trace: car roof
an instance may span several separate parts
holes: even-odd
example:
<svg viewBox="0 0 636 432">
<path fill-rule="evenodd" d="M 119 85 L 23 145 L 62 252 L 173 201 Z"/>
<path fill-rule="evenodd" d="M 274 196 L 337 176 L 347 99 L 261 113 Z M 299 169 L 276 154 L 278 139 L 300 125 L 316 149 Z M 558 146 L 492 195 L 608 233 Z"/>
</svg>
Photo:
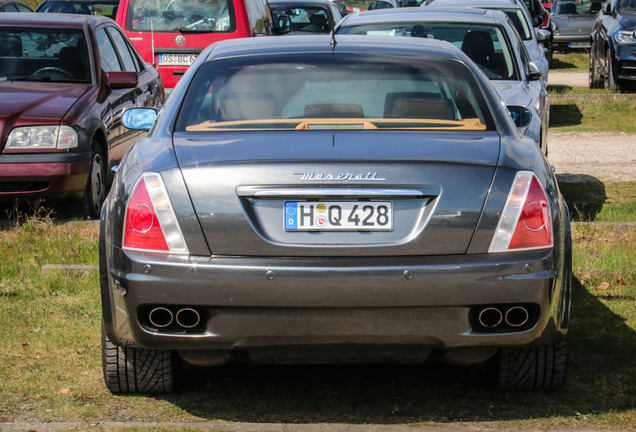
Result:
<svg viewBox="0 0 636 432">
<path fill-rule="evenodd" d="M 400 8 L 396 10 L 376 10 L 347 15 L 341 26 L 357 25 L 365 23 L 379 23 L 425 21 L 429 22 L 433 21 L 446 22 L 451 21 L 455 22 L 484 23 L 493 24 L 501 22 L 497 18 L 498 14 L 503 14 L 503 12 L 492 10 L 473 8 L 429 7 L 425 9 L 418 7 L 412 7 L 408 8 Z"/>
<path fill-rule="evenodd" d="M 0 0 L 0 7 L 3 7 L 7 5 L 16 4 L 16 3 L 27 7 L 29 6 L 20 1 L 14 0 Z"/>
<path fill-rule="evenodd" d="M 268 2 L 270 6 L 306 6 L 304 7 L 311 6 L 318 6 L 326 8 L 332 3 L 331 0 L 269 0 Z"/>
<path fill-rule="evenodd" d="M 454 5 L 452 6 L 472 7 L 495 8 L 521 8 L 526 6 L 523 2 L 515 0 L 428 0 L 421 6 L 435 6 L 439 4 L 447 6 Z"/>
<path fill-rule="evenodd" d="M 28 26 L 53 27 L 58 26 L 83 28 L 85 22 L 94 27 L 103 22 L 114 23 L 114 21 L 108 17 L 97 15 L 64 14 L 50 13 L 28 13 L 11 12 L 0 14 L 0 26 Z"/>
<path fill-rule="evenodd" d="M 461 51 L 448 42 L 431 39 L 419 38 L 394 38 L 352 35 L 339 35 L 335 36 L 336 44 L 332 49 L 331 35 L 303 36 L 287 36 L 283 38 L 274 37 L 268 38 L 244 38 L 227 40 L 211 45 L 205 61 L 242 56 L 257 55 L 264 55 L 344 52 L 376 55 L 380 54 L 393 55 L 406 55 L 411 54 L 418 56 L 430 54 L 444 58 L 463 60 Z"/>
</svg>

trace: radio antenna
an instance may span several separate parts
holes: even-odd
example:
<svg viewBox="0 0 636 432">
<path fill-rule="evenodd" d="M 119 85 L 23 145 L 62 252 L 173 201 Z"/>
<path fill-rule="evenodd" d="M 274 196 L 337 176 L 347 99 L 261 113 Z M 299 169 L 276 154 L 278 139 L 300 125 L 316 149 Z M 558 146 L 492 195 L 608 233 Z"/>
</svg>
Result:
<svg viewBox="0 0 636 432">
<path fill-rule="evenodd" d="M 335 38 L 335 29 L 333 29 L 331 33 L 331 38 L 330 45 L 332 48 L 332 52 L 335 52 L 335 48 L 337 44 L 337 42 Z"/>
</svg>

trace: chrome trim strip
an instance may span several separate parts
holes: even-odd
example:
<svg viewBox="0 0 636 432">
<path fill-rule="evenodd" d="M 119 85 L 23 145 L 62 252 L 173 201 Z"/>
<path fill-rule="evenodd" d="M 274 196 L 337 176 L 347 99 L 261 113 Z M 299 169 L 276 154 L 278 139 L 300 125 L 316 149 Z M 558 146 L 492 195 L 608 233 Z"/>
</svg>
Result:
<svg viewBox="0 0 636 432">
<path fill-rule="evenodd" d="M 364 197 L 414 197 L 435 196 L 439 195 L 439 190 L 435 191 L 434 188 L 427 188 L 426 193 L 422 190 L 410 189 L 381 189 L 359 188 L 265 188 L 238 186 L 236 195 L 245 197 L 266 198 L 297 197 L 349 197 L 353 198 Z"/>
</svg>

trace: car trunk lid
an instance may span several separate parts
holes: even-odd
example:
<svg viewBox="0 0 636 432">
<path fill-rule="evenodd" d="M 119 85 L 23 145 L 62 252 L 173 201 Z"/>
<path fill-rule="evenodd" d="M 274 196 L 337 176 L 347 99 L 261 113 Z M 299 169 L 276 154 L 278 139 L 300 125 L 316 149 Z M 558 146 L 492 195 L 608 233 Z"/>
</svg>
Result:
<svg viewBox="0 0 636 432">
<path fill-rule="evenodd" d="M 499 135 L 494 132 L 468 132 L 324 131 L 285 131 L 281 132 L 175 133 L 175 149 L 187 187 L 206 239 L 214 255 L 296 256 L 442 255 L 466 253 L 493 178 L 499 154 Z M 341 206 L 342 221 L 351 217 L 350 211 L 356 204 L 359 221 L 353 228 L 331 231 L 319 227 L 318 216 L 329 216 L 330 206 Z M 305 212 L 305 229 L 286 225 L 286 211 L 291 206 Z M 391 213 L 384 217 L 378 218 L 380 213 Z M 364 220 L 375 225 L 361 225 Z"/>
</svg>

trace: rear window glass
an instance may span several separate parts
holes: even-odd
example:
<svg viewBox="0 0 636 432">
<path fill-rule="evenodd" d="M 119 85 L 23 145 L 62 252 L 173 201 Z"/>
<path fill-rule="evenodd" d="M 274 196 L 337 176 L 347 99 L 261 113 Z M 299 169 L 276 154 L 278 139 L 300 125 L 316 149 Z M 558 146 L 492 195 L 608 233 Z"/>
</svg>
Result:
<svg viewBox="0 0 636 432">
<path fill-rule="evenodd" d="M 91 77 L 86 40 L 82 29 L 36 28 L 0 27 L 0 79 L 14 79 L 40 81 L 73 82 L 90 82 Z"/>
<path fill-rule="evenodd" d="M 559 1 L 553 6 L 552 10 L 552 14 L 556 16 L 562 15 L 589 15 L 597 13 L 602 9 L 602 2 L 598 1 L 586 2 L 565 2 Z"/>
<path fill-rule="evenodd" d="M 395 23 L 349 26 L 342 27 L 337 33 L 342 34 L 403 37 L 416 37 L 443 40 L 451 43 L 468 55 L 482 70 L 491 80 L 519 80 L 515 66 L 514 55 L 504 36 L 502 29 L 496 26 L 476 25 L 465 23 L 456 24 L 446 23 L 422 22 L 424 23 Z"/>
<path fill-rule="evenodd" d="M 517 31 L 523 40 L 531 40 L 532 38 L 531 29 L 522 10 L 518 9 L 501 9 L 510 19 L 514 25 Z"/>
<path fill-rule="evenodd" d="M 327 10 L 322 8 L 302 7 L 273 6 L 271 9 L 276 23 L 279 15 L 286 15 L 290 17 L 291 23 L 291 32 L 324 33 L 329 33 L 331 28 L 330 20 Z"/>
<path fill-rule="evenodd" d="M 103 15 L 115 19 L 118 4 L 112 2 L 108 3 L 97 1 L 82 1 L 78 2 L 70 1 L 47 1 L 38 8 L 38 12 L 49 13 L 64 13 L 75 14 L 98 15 Z"/>
<path fill-rule="evenodd" d="M 131 0 L 128 7 L 126 23 L 127 29 L 132 31 L 155 32 L 182 32 L 186 33 L 233 32 L 236 28 L 233 5 L 232 0 Z"/>
<path fill-rule="evenodd" d="M 470 70 L 460 62 L 447 60 L 426 61 L 408 56 L 375 58 L 359 55 L 347 54 L 346 59 L 330 54 L 306 54 L 261 58 L 250 57 L 212 61 L 202 65 L 196 73 L 186 95 L 177 123 L 177 131 L 251 130 L 385 129 L 416 130 L 430 129 L 473 130 L 494 129 L 494 123 L 483 96 Z"/>
</svg>

